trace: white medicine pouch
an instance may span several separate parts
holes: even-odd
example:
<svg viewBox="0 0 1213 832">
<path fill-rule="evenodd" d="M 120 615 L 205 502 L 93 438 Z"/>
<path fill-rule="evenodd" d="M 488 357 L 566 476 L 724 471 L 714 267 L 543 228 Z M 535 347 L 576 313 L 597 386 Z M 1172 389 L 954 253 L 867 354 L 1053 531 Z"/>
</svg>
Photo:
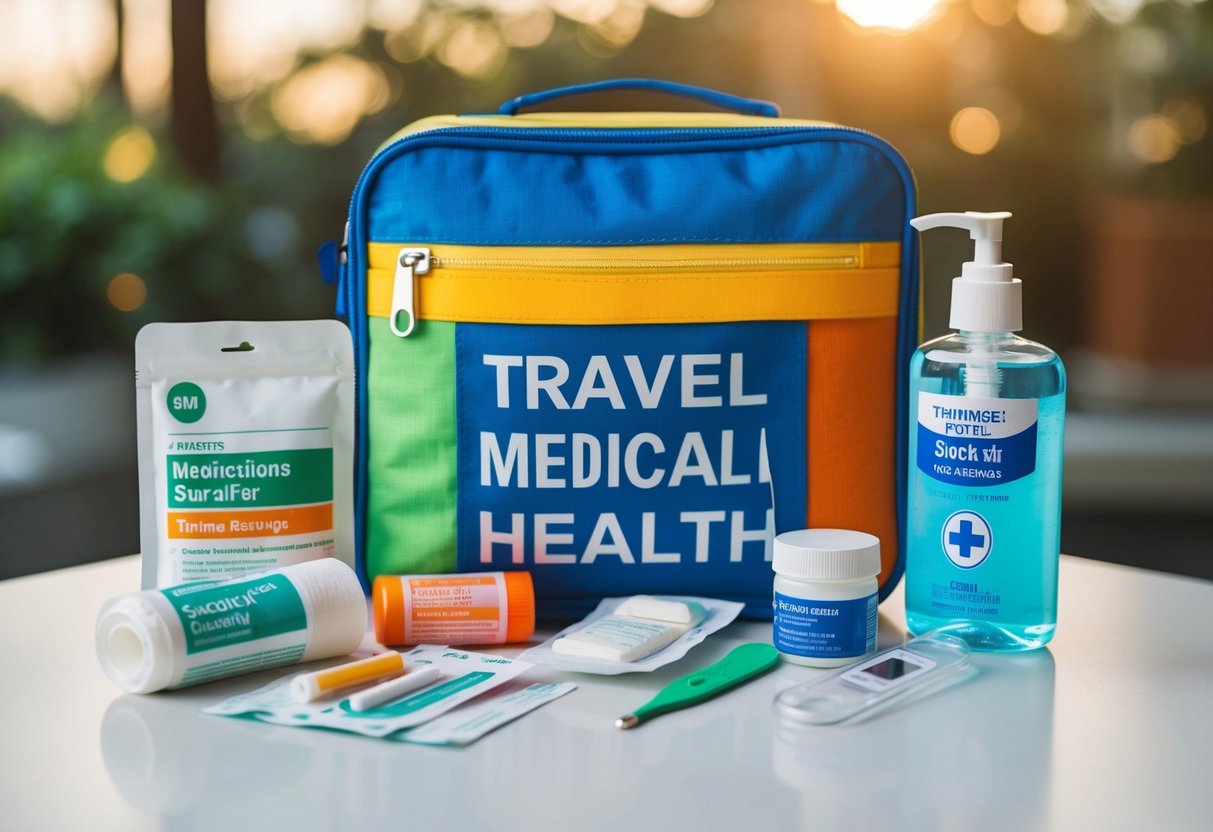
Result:
<svg viewBox="0 0 1213 832">
<path fill-rule="evenodd" d="M 354 367 L 350 331 L 339 321 L 156 323 L 145 326 L 136 337 L 136 376 L 143 589 L 270 569 L 331 556 L 353 565 L 353 515 Z"/>
</svg>

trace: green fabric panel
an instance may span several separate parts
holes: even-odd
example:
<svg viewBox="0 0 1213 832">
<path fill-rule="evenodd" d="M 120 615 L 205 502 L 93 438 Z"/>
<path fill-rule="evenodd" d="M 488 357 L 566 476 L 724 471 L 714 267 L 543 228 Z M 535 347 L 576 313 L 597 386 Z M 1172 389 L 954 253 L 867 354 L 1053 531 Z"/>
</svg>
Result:
<svg viewBox="0 0 1213 832">
<path fill-rule="evenodd" d="M 369 358 L 364 372 L 368 389 L 367 525 L 365 562 L 369 579 L 381 574 L 401 574 L 454 572 L 456 564 L 456 480 L 455 323 L 421 320 L 407 339 L 393 335 L 385 318 L 368 318 Z"/>
</svg>

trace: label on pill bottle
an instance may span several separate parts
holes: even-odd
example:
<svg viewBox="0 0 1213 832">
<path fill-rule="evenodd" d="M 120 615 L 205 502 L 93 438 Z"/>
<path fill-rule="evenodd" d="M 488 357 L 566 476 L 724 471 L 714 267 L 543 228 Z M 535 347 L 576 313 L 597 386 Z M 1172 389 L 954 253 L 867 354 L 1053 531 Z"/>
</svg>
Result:
<svg viewBox="0 0 1213 832">
<path fill-rule="evenodd" d="M 437 643 L 470 644 L 505 643 L 508 623 L 506 615 L 507 597 L 504 576 L 499 573 L 482 575 L 435 576 L 431 578 L 415 577 L 404 580 L 405 624 L 405 644 Z"/>
<path fill-rule="evenodd" d="M 308 636 L 307 612 L 298 591 L 288 578 L 279 573 L 271 573 L 247 580 L 197 582 L 160 591 L 176 611 L 184 634 L 187 670 L 177 687 L 229 676 L 263 667 L 274 667 L 299 661 L 306 647 Z"/>
<path fill-rule="evenodd" d="M 865 597 L 846 600 L 814 600 L 791 596 L 776 592 L 774 596 L 773 644 L 780 652 L 792 655 L 826 659 L 860 657 L 875 649 L 876 641 L 878 596 L 874 593 Z"/>
</svg>

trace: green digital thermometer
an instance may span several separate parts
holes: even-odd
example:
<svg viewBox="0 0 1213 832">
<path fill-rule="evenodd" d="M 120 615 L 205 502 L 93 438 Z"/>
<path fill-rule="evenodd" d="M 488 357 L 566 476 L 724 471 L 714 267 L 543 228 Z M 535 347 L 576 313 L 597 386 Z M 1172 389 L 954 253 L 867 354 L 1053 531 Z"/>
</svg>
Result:
<svg viewBox="0 0 1213 832">
<path fill-rule="evenodd" d="M 660 691 L 655 697 L 632 713 L 617 719 L 616 728 L 627 729 L 660 715 L 704 702 L 774 668 L 779 660 L 779 653 L 771 644 L 749 643 L 735 648 L 721 660 L 707 667 L 676 680 Z"/>
</svg>

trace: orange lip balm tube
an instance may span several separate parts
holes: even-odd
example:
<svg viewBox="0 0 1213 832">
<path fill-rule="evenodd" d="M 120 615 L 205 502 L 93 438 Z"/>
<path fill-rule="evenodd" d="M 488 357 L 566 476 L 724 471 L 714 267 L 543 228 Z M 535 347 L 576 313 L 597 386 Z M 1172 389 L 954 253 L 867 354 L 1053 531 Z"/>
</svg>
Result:
<svg viewBox="0 0 1213 832">
<path fill-rule="evenodd" d="M 372 591 L 373 614 L 376 639 L 383 645 L 412 645 L 421 644 L 468 645 L 497 644 L 528 641 L 534 632 L 535 620 L 534 589 L 529 571 L 458 574 L 454 575 L 419 575 L 415 576 L 381 575 L 374 580 Z"/>
</svg>

